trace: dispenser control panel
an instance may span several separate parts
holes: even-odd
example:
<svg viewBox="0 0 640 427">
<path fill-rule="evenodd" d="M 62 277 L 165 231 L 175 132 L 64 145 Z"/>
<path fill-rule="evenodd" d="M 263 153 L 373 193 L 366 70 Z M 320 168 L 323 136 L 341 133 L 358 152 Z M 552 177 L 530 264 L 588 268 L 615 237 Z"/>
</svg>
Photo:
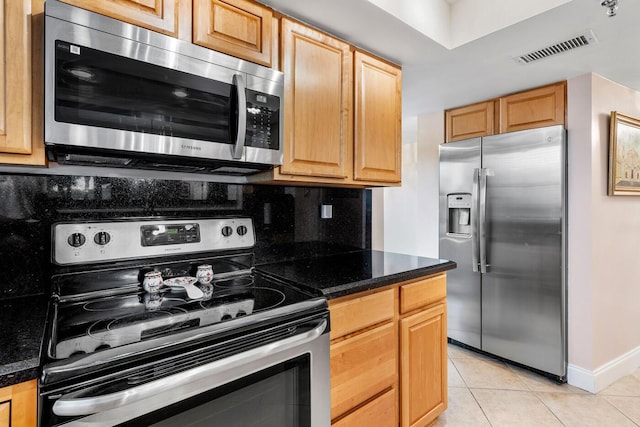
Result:
<svg viewBox="0 0 640 427">
<path fill-rule="evenodd" d="M 447 196 L 447 208 L 464 208 L 471 209 L 471 194 L 451 194 Z"/>
</svg>

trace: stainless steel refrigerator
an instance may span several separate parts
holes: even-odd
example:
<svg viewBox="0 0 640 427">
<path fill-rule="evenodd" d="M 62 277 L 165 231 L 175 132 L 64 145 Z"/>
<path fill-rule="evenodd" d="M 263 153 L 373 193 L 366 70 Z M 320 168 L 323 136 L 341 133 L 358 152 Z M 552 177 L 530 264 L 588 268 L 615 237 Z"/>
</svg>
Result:
<svg viewBox="0 0 640 427">
<path fill-rule="evenodd" d="M 440 257 L 458 262 L 458 269 L 448 272 L 448 336 L 453 340 L 546 373 L 560 380 L 566 379 L 567 352 L 566 320 L 566 132 L 561 125 L 448 143 L 440 145 Z"/>
</svg>

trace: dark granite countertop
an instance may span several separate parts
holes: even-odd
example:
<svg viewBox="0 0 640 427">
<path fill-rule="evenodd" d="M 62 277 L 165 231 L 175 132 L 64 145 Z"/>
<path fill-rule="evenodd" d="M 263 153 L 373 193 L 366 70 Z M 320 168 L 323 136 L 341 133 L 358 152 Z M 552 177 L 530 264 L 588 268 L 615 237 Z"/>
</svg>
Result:
<svg viewBox="0 0 640 427">
<path fill-rule="evenodd" d="M 317 292 L 331 299 L 445 271 L 456 268 L 456 264 L 452 261 L 371 250 L 353 250 L 337 253 L 328 250 L 314 251 L 307 247 L 308 251 L 293 251 L 284 257 L 285 261 L 273 262 L 274 258 L 262 259 L 263 264 L 257 264 L 256 270 Z M 0 388 L 37 378 L 39 373 L 40 351 L 47 315 L 48 298 L 43 295 L 0 300 Z"/>
<path fill-rule="evenodd" d="M 40 348 L 45 327 L 48 299 L 44 296 L 31 296 L 0 300 L 0 387 L 8 386 L 37 378 L 40 364 Z"/>
<path fill-rule="evenodd" d="M 265 274 L 273 276 L 320 292 L 329 299 L 335 298 L 441 272 L 456 268 L 456 263 L 448 260 L 422 257 L 372 250 L 360 250 L 352 252 L 278 262 L 256 266 L 256 270 Z"/>
</svg>

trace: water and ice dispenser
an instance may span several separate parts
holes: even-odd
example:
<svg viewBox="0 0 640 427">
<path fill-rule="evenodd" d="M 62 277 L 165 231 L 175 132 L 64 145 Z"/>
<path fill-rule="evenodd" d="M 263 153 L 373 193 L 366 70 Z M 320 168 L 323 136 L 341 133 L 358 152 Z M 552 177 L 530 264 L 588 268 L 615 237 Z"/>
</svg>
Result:
<svg viewBox="0 0 640 427">
<path fill-rule="evenodd" d="M 471 194 L 465 193 L 447 194 L 447 208 L 448 212 L 447 233 L 449 234 L 466 235 L 471 235 Z"/>
</svg>

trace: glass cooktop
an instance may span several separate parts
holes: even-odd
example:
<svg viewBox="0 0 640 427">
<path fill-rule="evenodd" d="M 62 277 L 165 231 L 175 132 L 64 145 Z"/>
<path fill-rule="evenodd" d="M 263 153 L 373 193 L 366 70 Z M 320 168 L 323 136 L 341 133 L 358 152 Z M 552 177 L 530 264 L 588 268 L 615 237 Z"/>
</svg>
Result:
<svg viewBox="0 0 640 427">
<path fill-rule="evenodd" d="M 185 331 L 236 320 L 245 317 L 253 317 L 271 310 L 280 309 L 285 311 L 298 303 L 312 299 L 313 295 L 294 288 L 256 275 L 216 280 L 209 284 L 195 284 L 205 296 L 195 300 L 189 299 L 185 291 L 166 288 L 155 294 L 146 293 L 139 288 L 130 293 L 100 297 L 79 301 L 57 302 L 54 339 L 50 350 L 50 357 L 54 359 L 64 359 L 74 356 L 94 353 Z"/>
</svg>

